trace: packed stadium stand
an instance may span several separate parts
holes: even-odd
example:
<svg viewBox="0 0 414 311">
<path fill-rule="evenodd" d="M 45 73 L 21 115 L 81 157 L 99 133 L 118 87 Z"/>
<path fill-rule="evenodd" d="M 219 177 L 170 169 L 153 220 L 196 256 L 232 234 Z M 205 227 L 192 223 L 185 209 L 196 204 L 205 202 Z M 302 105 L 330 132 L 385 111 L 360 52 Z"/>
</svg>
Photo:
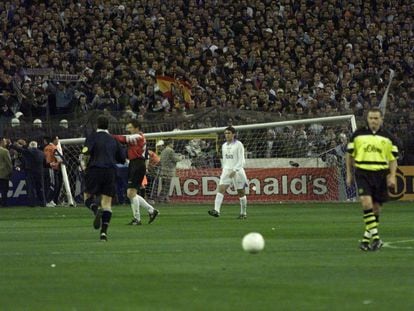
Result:
<svg viewBox="0 0 414 311">
<path fill-rule="evenodd" d="M 412 121 L 414 117 L 414 65 L 413 2 L 408 0 L 391 1 L 291 0 L 216 1 L 190 0 L 165 1 L 65 0 L 12 0 L 0 2 L 1 31 L 0 42 L 0 136 L 30 139 L 35 135 L 59 135 L 64 138 L 84 136 L 98 112 L 105 112 L 112 120 L 114 132 L 122 132 L 128 118 L 140 118 L 147 132 L 243 124 L 355 113 L 361 124 L 367 108 L 386 102 L 386 125 L 400 139 L 405 163 L 413 163 Z M 392 80 L 390 68 L 396 73 Z"/>
</svg>

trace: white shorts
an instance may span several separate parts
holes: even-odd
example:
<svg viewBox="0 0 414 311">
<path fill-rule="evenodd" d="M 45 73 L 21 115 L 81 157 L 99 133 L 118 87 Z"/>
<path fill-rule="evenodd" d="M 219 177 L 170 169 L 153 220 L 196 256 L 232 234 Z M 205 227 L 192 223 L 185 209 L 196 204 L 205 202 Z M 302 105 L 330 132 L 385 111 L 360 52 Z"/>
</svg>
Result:
<svg viewBox="0 0 414 311">
<path fill-rule="evenodd" d="M 248 186 L 248 182 L 246 174 L 244 170 L 245 169 L 241 169 L 237 172 L 236 173 L 232 179 L 228 176 L 234 171 L 230 169 L 223 169 L 222 173 L 220 177 L 219 185 L 233 185 L 236 190 L 243 189 L 247 187 Z"/>
</svg>

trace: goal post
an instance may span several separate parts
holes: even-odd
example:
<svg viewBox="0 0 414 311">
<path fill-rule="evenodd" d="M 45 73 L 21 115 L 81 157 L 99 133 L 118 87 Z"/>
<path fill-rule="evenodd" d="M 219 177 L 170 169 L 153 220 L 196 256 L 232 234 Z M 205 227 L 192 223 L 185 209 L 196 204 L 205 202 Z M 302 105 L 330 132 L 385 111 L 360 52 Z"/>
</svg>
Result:
<svg viewBox="0 0 414 311">
<path fill-rule="evenodd" d="M 245 145 L 246 164 L 245 168 L 249 183 L 246 191 L 250 202 L 276 203 L 290 201 L 341 201 L 350 200 L 356 197 L 355 187 L 347 187 L 345 181 L 345 156 L 347 140 L 356 128 L 356 121 L 354 115 L 325 117 L 243 125 L 234 125 L 237 132 L 237 138 Z M 199 129 L 146 133 L 147 146 L 150 150 L 157 151 L 157 141 L 173 138 L 175 151 L 183 155 L 183 160 L 177 163 L 177 176 L 173 178 L 169 190 L 171 202 L 210 203 L 214 201 L 221 171 L 220 158 L 221 146 L 224 141 L 224 126 Z M 61 139 L 67 165 L 67 176 L 64 180 L 68 183 L 75 200 L 79 202 L 82 191 L 82 173 L 79 167 L 79 155 L 85 138 Z M 229 188 L 225 202 L 237 202 L 236 189 Z M 154 201 L 161 185 L 158 181 L 156 188 L 146 192 L 155 193 Z"/>
</svg>

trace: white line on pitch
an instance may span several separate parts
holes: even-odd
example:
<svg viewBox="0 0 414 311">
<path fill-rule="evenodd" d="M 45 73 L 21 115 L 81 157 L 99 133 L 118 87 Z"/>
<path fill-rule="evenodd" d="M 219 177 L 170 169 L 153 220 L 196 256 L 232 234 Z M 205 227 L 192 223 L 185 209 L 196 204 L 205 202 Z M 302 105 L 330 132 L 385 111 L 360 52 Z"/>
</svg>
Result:
<svg viewBox="0 0 414 311">
<path fill-rule="evenodd" d="M 398 244 L 414 242 L 414 239 L 410 239 L 412 240 L 405 240 L 390 242 L 384 242 L 383 248 L 384 247 L 385 247 L 397 249 L 414 249 L 414 247 L 410 246 L 398 246 L 393 244 Z"/>
<path fill-rule="evenodd" d="M 31 256 L 50 255 L 54 255 L 58 256 L 63 255 L 100 255 L 103 253 L 99 251 L 61 251 L 63 252 L 57 251 L 53 251 L 49 253 L 48 252 L 42 253 L 36 252 L 38 253 L 31 253 L 19 252 L 1 253 L 0 255 L 1 257 L 8 256 L 26 256 L 30 255 Z M 107 254 L 126 254 L 149 253 L 163 253 L 163 251 L 134 250 L 116 251 L 111 251 L 105 250 L 104 253 Z M 178 250 L 170 250 L 167 252 L 172 253 L 181 253 L 185 251 L 181 250 L 176 249 Z"/>
</svg>

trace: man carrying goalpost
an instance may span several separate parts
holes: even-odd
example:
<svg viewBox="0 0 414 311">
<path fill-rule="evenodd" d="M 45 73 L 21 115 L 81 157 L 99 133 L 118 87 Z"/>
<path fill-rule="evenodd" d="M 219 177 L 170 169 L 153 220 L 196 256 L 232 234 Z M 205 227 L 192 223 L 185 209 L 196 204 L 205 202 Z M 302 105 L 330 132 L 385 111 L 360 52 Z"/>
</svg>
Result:
<svg viewBox="0 0 414 311">
<path fill-rule="evenodd" d="M 224 197 L 225 192 L 230 185 L 233 185 L 238 194 L 240 202 L 240 214 L 238 219 L 247 219 L 247 199 L 245 193 L 245 188 L 247 187 L 248 183 L 247 177 L 244 169 L 245 161 L 243 144 L 235 138 L 236 132 L 235 128 L 229 125 L 224 131 L 226 141 L 222 146 L 222 172 L 219 183 L 218 191 L 215 198 L 214 209 L 208 211 L 208 214 L 214 217 L 219 217 L 221 207 Z"/>
</svg>

